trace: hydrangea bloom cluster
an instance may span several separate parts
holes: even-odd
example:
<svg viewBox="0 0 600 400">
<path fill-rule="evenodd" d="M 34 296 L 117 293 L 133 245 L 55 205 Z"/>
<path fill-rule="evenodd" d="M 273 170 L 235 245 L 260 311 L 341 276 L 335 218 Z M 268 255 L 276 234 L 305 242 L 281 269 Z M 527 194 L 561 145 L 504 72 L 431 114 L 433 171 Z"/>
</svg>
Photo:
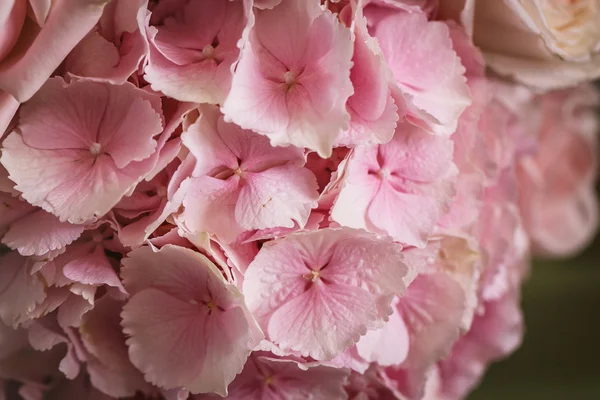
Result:
<svg viewBox="0 0 600 400">
<path fill-rule="evenodd" d="M 567 256 L 587 245 L 598 223 L 594 186 L 598 94 L 589 83 L 545 93 L 486 76 L 485 57 L 474 44 L 472 2 L 424 0 L 2 0 L 0 16 L 0 396 L 27 400 L 116 399 L 342 399 L 459 400 L 478 383 L 488 364 L 517 349 L 523 332 L 519 293 L 533 254 Z"/>
</svg>

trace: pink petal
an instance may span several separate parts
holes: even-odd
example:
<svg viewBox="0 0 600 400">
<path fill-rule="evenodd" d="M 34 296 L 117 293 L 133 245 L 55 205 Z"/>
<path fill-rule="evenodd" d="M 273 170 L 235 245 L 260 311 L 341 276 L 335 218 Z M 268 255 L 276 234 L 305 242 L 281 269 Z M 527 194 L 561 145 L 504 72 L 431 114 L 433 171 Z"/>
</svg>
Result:
<svg viewBox="0 0 600 400">
<path fill-rule="evenodd" d="M 399 398 L 382 378 L 378 368 L 376 364 L 372 364 L 369 369 L 362 374 L 352 371 L 348 383 L 345 388 L 348 394 L 350 399 L 362 399 L 367 400 L 372 399 L 391 400 L 395 400 Z"/>
<path fill-rule="evenodd" d="M 342 185 L 331 210 L 331 219 L 336 222 L 348 227 L 373 231 L 377 229 L 369 223 L 363 210 L 367 210 L 373 199 L 373 195 L 378 192 L 381 183 L 375 174 L 364 174 L 362 163 L 348 162 L 345 167 L 346 169 L 340 179 Z M 360 153 L 356 156 L 362 158 L 364 163 L 375 166 L 377 165 L 376 156 L 376 152 L 372 151 L 366 147 L 362 147 L 353 151 Z M 353 158 L 352 153 L 349 157 Z"/>
<path fill-rule="evenodd" d="M 4 235 L 9 229 L 12 223 L 19 220 L 36 210 L 36 208 L 14 196 L 8 193 L 2 192 L 0 190 L 0 236 Z"/>
<path fill-rule="evenodd" d="M 89 33 L 73 50 L 65 60 L 65 70 L 73 75 L 107 81 L 116 84 L 122 84 L 138 69 L 141 61 L 148 54 L 148 43 L 146 37 L 147 11 L 147 0 L 114 0 L 106 7 L 95 30 Z"/>
<path fill-rule="evenodd" d="M 102 246 L 97 246 L 92 253 L 84 257 L 80 257 L 67 263 L 63 268 L 63 273 L 65 277 L 73 281 L 88 285 L 99 286 L 106 285 L 118 288 L 125 292 L 123 287 L 110 262 L 106 256 Z"/>
<path fill-rule="evenodd" d="M 465 294 L 460 286 L 445 273 L 419 275 L 408 288 L 406 294 L 398 303 L 398 309 L 408 329 L 410 345 L 408 357 L 403 366 L 420 370 L 430 366 L 448 354 L 452 345 L 459 336 L 461 320 L 465 309 Z"/>
<path fill-rule="evenodd" d="M 337 140 L 338 145 L 351 145 L 373 143 L 387 143 L 393 135 L 399 116 L 399 111 L 394 102 L 389 86 L 389 81 L 391 74 L 384 59 L 376 40 L 368 35 L 366 21 L 359 10 L 355 16 L 354 27 L 355 40 L 354 45 L 353 65 L 350 76 L 354 89 L 354 93 L 348 100 L 347 106 L 351 117 L 349 129 L 341 134 Z"/>
<path fill-rule="evenodd" d="M 74 225 L 67 222 L 62 222 L 55 216 L 42 210 L 39 210 L 24 217 L 12 224 L 1 241 L 11 248 L 18 250 L 23 256 L 42 255 L 51 251 L 63 248 L 75 240 L 80 236 L 84 229 L 84 225 Z"/>
<path fill-rule="evenodd" d="M 399 247 L 388 241 L 363 232 L 347 229 L 338 230 L 326 229 L 307 233 L 294 233 L 283 239 L 265 244 L 245 273 L 243 289 L 249 307 L 267 334 L 268 338 L 283 349 L 296 351 L 319 360 L 331 359 L 355 343 L 367 330 L 379 327 L 391 312 L 389 305 L 394 293 L 401 293 L 404 289 L 402 278 L 406 271 L 398 254 Z"/>
<path fill-rule="evenodd" d="M 425 12 L 430 18 L 432 13 L 435 16 L 439 6 L 439 0 L 368 0 L 366 4 L 375 4 L 381 6 L 394 7 L 411 13 L 418 12 Z"/>
<path fill-rule="evenodd" d="M 123 245 L 136 247 L 142 244 L 166 219 L 169 215 L 177 211 L 180 205 L 183 194 L 169 198 L 168 187 L 171 178 L 180 166 L 179 160 L 175 160 L 160 171 L 151 181 L 140 183 L 132 195 L 123 199 L 113 210 L 118 217 L 126 218 L 119 230 L 119 238 Z"/>
<path fill-rule="evenodd" d="M 69 379 L 74 379 L 79 375 L 81 367 L 81 363 L 84 359 L 84 355 L 79 351 L 78 344 L 74 343 L 65 331 L 57 325 L 56 321 L 52 319 L 52 315 L 35 321 L 28 330 L 28 339 L 34 349 L 42 351 L 46 351 L 51 349 L 57 345 L 65 343 L 67 347 L 67 351 L 59 366 L 59 370 Z"/>
<path fill-rule="evenodd" d="M 229 242 L 234 241 L 243 230 L 235 218 L 235 210 L 239 195 L 239 178 L 236 176 L 225 181 L 210 177 L 205 177 L 194 179 L 188 189 L 183 199 L 184 211 L 181 217 L 187 228 L 193 232 L 212 232 L 223 240 Z"/>
<path fill-rule="evenodd" d="M 398 365 L 402 363 L 407 357 L 411 343 L 409 334 L 406 325 L 397 309 L 397 304 L 400 300 L 397 298 L 392 304 L 394 312 L 384 326 L 376 330 L 369 331 L 366 335 L 362 337 L 356 345 L 358 353 L 362 358 L 369 362 L 375 362 L 380 366 Z"/>
<path fill-rule="evenodd" d="M 94 308 L 84 316 L 80 329 L 82 343 L 90 354 L 88 358 L 88 371 L 92 384 L 100 391 L 114 397 L 123 397 L 134 396 L 137 390 L 150 392 L 150 385 L 144 381 L 141 372 L 134 367 L 129 360 L 127 347 L 125 343 L 125 338 L 120 325 L 120 314 L 123 303 L 107 296 L 105 296 L 96 303 Z"/>
<path fill-rule="evenodd" d="M 118 48 L 112 43 L 104 38 L 96 31 L 92 31 L 73 49 L 65 61 L 65 70 L 79 77 L 98 77 L 109 76 L 115 67 L 119 64 L 120 58 Z"/>
<path fill-rule="evenodd" d="M 94 308 L 94 298 L 96 287 L 81 285 L 77 290 L 79 294 L 71 293 L 61 305 L 58 309 L 57 318 L 58 323 L 62 328 L 67 329 L 70 327 L 76 327 L 80 326 L 83 315 Z M 71 286 L 71 291 L 73 291 L 77 284 Z M 83 290 L 86 292 L 79 292 Z"/>
<path fill-rule="evenodd" d="M 260 172 L 268 168 L 286 164 L 300 166 L 305 165 L 305 158 L 303 150 L 292 146 L 282 148 L 271 146 L 266 138 L 257 135 L 253 132 L 241 130 L 234 124 L 224 122 L 223 118 L 219 118 L 217 122 L 217 126 L 219 134 L 223 142 L 232 153 L 242 161 L 242 167 L 247 170 L 254 172 Z"/>
<path fill-rule="evenodd" d="M 42 87 L 36 95 L 21 108 L 19 122 L 22 133 L 23 141 L 29 146 L 39 149 L 87 149 L 93 142 L 97 141 L 97 131 L 103 120 L 105 106 L 108 102 L 109 92 L 107 86 L 90 82 L 78 82 L 68 86 L 61 78 L 52 78 Z"/>
<path fill-rule="evenodd" d="M 237 159 L 241 154 L 235 154 L 232 148 L 225 143 L 223 133 L 219 127 L 220 114 L 217 107 L 209 106 L 199 108 L 200 114 L 196 121 L 187 127 L 187 129 L 182 134 L 182 138 L 184 145 L 188 148 L 195 159 L 195 164 L 193 174 L 195 176 L 209 175 L 213 176 L 221 172 L 224 167 L 234 170 L 239 167 Z M 237 140 L 233 139 L 227 139 L 235 142 L 247 139 L 244 144 L 250 144 L 251 142 L 248 137 L 251 133 L 244 133 L 238 129 L 234 129 L 232 134 L 241 138 Z M 246 145 L 242 145 L 241 148 L 250 147 Z"/>
<path fill-rule="evenodd" d="M 237 221 L 246 229 L 261 229 L 275 227 L 293 227 L 296 221 L 301 228 L 306 224 L 311 209 L 316 207 L 318 194 L 316 180 L 313 174 L 307 169 L 290 165 L 287 165 L 268 169 L 259 173 L 249 173 L 245 175 L 246 185 L 242 186 L 235 211 Z"/>
<path fill-rule="evenodd" d="M 35 309 L 36 305 L 40 303 L 44 300 L 45 296 L 43 284 L 36 274 L 31 275 L 28 260 L 15 252 L 11 252 L 0 257 L 0 317 L 5 324 L 11 326 L 15 326 L 27 320 L 27 314 Z"/>
</svg>

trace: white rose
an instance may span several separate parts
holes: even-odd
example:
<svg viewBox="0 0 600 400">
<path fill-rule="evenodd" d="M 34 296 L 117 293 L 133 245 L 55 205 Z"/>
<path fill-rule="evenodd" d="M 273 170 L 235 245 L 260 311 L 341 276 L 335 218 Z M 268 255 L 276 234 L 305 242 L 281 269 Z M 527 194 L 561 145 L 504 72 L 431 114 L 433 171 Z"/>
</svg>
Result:
<svg viewBox="0 0 600 400">
<path fill-rule="evenodd" d="M 476 0 L 474 7 L 474 41 L 484 52 L 489 66 L 501 75 L 509 76 L 519 81 L 541 89 L 551 89 L 574 85 L 583 81 L 594 79 L 600 76 L 600 0 Z"/>
</svg>

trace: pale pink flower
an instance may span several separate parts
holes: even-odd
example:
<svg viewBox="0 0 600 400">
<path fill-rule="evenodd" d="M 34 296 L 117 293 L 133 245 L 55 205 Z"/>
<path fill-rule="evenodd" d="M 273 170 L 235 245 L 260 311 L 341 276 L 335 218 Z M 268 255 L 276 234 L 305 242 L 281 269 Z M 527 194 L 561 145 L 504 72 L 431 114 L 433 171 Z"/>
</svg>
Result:
<svg viewBox="0 0 600 400">
<path fill-rule="evenodd" d="M 302 167 L 305 163 L 303 151 L 295 147 L 279 148 L 271 147 L 267 138 L 225 122 L 215 106 L 202 107 L 200 117 L 182 134 L 183 142 L 197 161 L 191 175 L 191 182 L 183 199 L 184 210 L 180 219 L 191 232 L 207 231 L 214 234 L 222 240 L 230 243 L 244 230 L 284 227 L 292 228 L 296 222 L 301 228 L 305 225 L 311 208 L 316 207 L 318 194 L 316 179 L 310 171 Z"/>
<path fill-rule="evenodd" d="M 598 164 L 596 135 L 598 131 L 597 114 L 598 96 L 593 87 L 583 86 L 573 89 L 554 92 L 538 97 L 542 115 L 539 131 L 528 134 L 537 136 L 539 143 L 535 151 L 524 154 L 517 159 L 519 207 L 523 217 L 523 222 L 531 238 L 534 251 L 540 254 L 559 256 L 567 256 L 581 250 L 593 239 L 598 227 L 598 207 L 595 186 Z"/>
<path fill-rule="evenodd" d="M 156 252 L 148 247 L 143 247 L 130 253 L 123 263 L 122 274 L 125 286 L 132 296 L 125 306 L 122 314 L 124 331 L 128 338 L 129 356 L 133 364 L 143 372 L 146 380 L 167 389 L 184 387 L 193 393 L 215 392 L 224 397 L 227 393 L 227 386 L 242 369 L 251 351 L 262 339 L 262 335 L 245 306 L 241 293 L 232 285 L 226 283 L 221 272 L 205 257 L 193 251 L 168 244 Z"/>
<path fill-rule="evenodd" d="M 81 223 L 104 215 L 125 195 L 155 167 L 156 159 L 152 156 L 158 147 L 154 137 L 163 131 L 158 98 L 127 83 L 121 86 L 81 81 L 66 84 L 59 77 L 48 81 L 36 96 L 21 108 L 19 126 L 4 140 L 1 161 L 8 171 L 12 180 L 28 202 L 56 215 L 62 221 Z"/>
<path fill-rule="evenodd" d="M 339 133 L 347 128 L 350 117 L 346 109 L 346 101 L 353 92 L 350 76 L 351 60 L 353 47 L 350 30 L 343 26 L 330 11 L 322 9 L 317 2 L 301 0 L 285 0 L 271 10 L 255 10 L 256 23 L 250 34 L 249 42 L 244 46 L 233 80 L 231 90 L 223 106 L 223 112 L 227 119 L 246 129 L 250 129 L 267 136 L 274 146 L 296 145 L 317 151 L 322 157 L 328 157 Z"/>
<path fill-rule="evenodd" d="M 269 242 L 264 245 L 245 273 L 243 289 L 249 308 L 265 332 L 267 338 L 283 349 L 297 351 L 318 360 L 328 360 L 342 353 L 370 329 L 380 328 L 391 313 L 390 303 L 395 294 L 401 294 L 406 290 L 402 277 L 408 272 L 400 253 L 401 247 L 387 239 L 364 232 L 345 228 L 341 229 L 326 229 L 304 233 L 294 233 L 281 240 Z"/>
<path fill-rule="evenodd" d="M 464 74 L 465 69 L 453 48 L 448 27 L 444 23 L 436 21 L 428 21 L 424 14 L 417 12 L 411 13 L 400 11 L 377 12 L 372 15 L 365 10 L 367 16 L 371 21 L 371 34 L 378 40 L 385 58 L 392 72 L 398 88 L 404 93 L 409 105 L 408 113 L 411 120 L 436 134 L 448 136 L 456 130 L 459 116 L 471 102 L 471 98 Z"/>
<path fill-rule="evenodd" d="M 231 86 L 232 74 L 232 64 L 238 59 L 244 31 L 251 25 L 252 17 L 249 0 L 215 0 L 201 1 L 190 0 L 169 3 L 161 10 L 160 21 L 154 21 L 148 32 L 151 46 L 144 78 L 151 83 L 153 89 L 160 91 L 169 96 L 182 101 L 219 104 L 223 102 Z"/>
<path fill-rule="evenodd" d="M 454 193 L 452 184 L 456 169 L 452 161 L 453 144 L 449 139 L 431 135 L 419 128 L 404 122 L 399 124 L 392 140 L 387 144 L 376 146 L 362 146 L 355 148 L 349 157 L 344 174 L 339 195 L 333 206 L 331 216 L 332 220 L 342 225 L 387 234 L 403 244 L 418 246 L 424 246 L 428 237 L 438 220 L 447 209 L 448 204 Z"/>
</svg>

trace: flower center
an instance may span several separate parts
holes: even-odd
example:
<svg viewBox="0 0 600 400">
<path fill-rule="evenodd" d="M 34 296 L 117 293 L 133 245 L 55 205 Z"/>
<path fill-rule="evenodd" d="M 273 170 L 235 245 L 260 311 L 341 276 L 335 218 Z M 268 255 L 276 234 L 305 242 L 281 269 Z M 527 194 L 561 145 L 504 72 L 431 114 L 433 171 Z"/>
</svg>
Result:
<svg viewBox="0 0 600 400">
<path fill-rule="evenodd" d="M 290 86 L 295 83 L 297 77 L 296 76 L 292 71 L 288 71 L 284 73 L 284 82 L 287 83 L 285 84 Z"/>
<path fill-rule="evenodd" d="M 311 281 L 311 282 L 315 282 L 319 277 L 319 271 L 312 270 L 311 273 L 304 275 L 304 278 Z"/>
<path fill-rule="evenodd" d="M 100 143 L 96 142 L 94 142 L 89 146 L 89 150 L 92 155 L 97 156 L 102 153 L 102 147 Z"/>
<path fill-rule="evenodd" d="M 207 303 L 206 302 L 206 306 L 211 312 L 215 307 L 216 309 L 216 306 L 212 299 Z"/>
<path fill-rule="evenodd" d="M 215 49 L 211 44 L 207 44 L 202 50 L 202 53 L 205 58 L 213 58 L 214 56 Z"/>
<path fill-rule="evenodd" d="M 387 169 L 386 168 L 382 168 L 379 172 L 380 177 L 383 179 L 387 179 L 391 176 L 391 172 Z"/>
</svg>

